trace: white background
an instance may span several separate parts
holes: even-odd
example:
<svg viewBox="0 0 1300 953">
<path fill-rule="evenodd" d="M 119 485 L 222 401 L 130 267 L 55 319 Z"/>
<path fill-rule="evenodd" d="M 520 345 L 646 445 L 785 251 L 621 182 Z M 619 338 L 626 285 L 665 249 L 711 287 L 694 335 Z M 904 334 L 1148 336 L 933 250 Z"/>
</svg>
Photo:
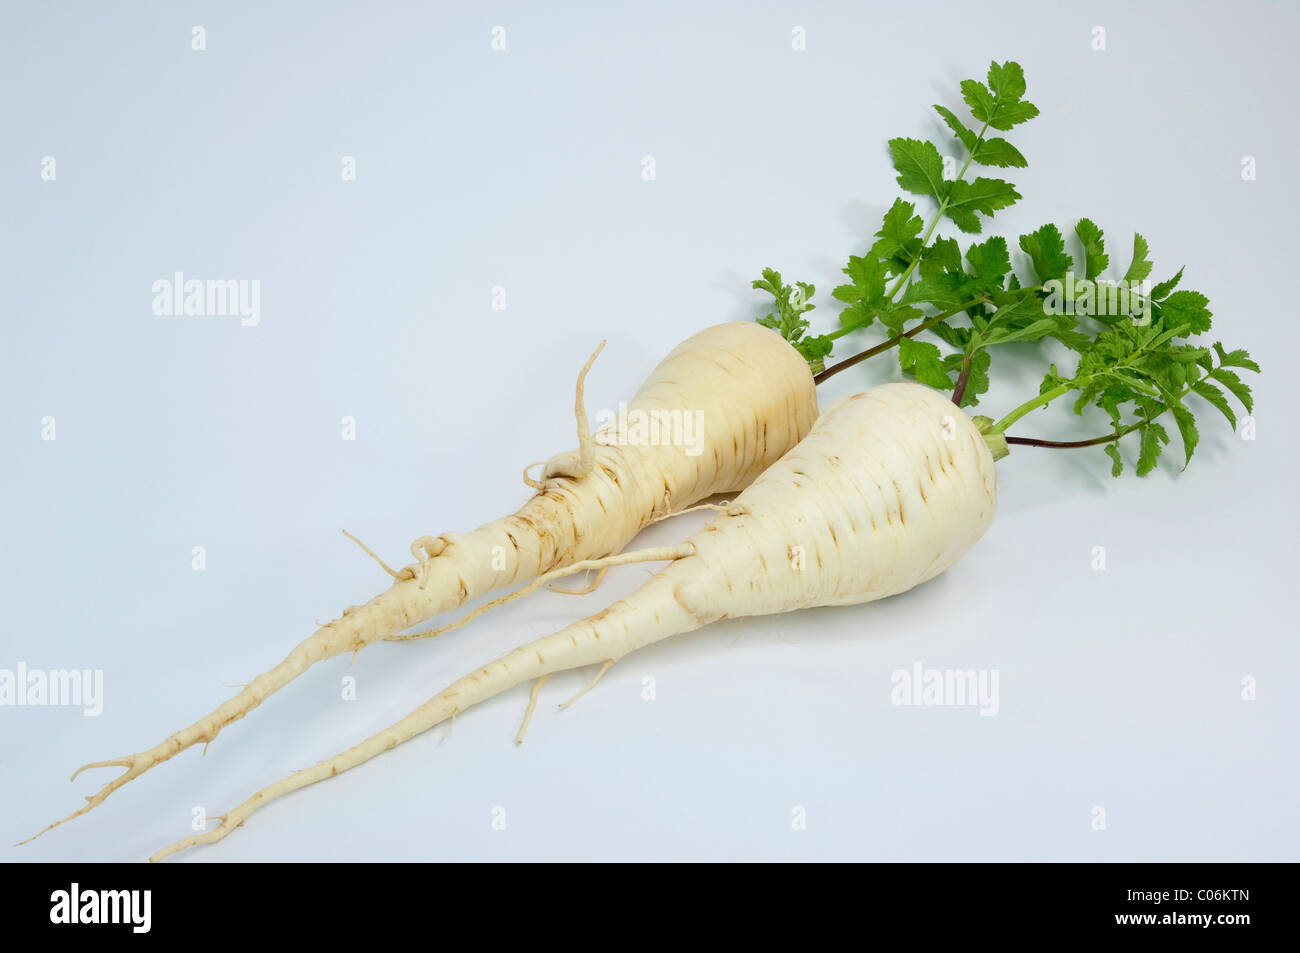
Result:
<svg viewBox="0 0 1300 953">
<path fill-rule="evenodd" d="M 1189 470 L 1112 480 L 1102 452 L 1018 451 L 1000 463 L 1000 517 L 975 551 L 937 581 L 880 604 L 721 624 L 623 660 L 571 711 L 554 710 L 590 673 L 552 677 L 524 747 L 511 743 L 527 694 L 521 687 L 351 772 L 269 806 L 221 844 L 183 854 L 185 860 L 408 858 L 1297 859 L 1296 432 L 1288 357 L 1294 346 L 1296 8 L 1285 3 L 849 3 L 485 5 L 471 14 L 429 4 L 6 4 L 1 57 L 0 250 L 5 265 L 1 668 L 102 668 L 107 702 L 99 719 L 64 708 L 0 708 L 0 823 L 10 844 L 75 808 L 107 774 L 65 778 L 81 762 L 134 752 L 193 722 L 338 611 L 383 589 L 388 577 L 338 532 L 345 527 L 396 564 L 415 535 L 469 529 L 522 503 L 521 466 L 573 445 L 572 380 L 597 340 L 610 340 L 587 382 L 590 408 L 615 407 L 674 344 L 705 325 L 762 314 L 748 281 L 766 264 L 819 285 L 821 327 L 835 326 L 828 293 L 896 193 L 884 141 L 894 135 L 942 137 L 931 103 L 960 106 L 957 83 L 997 58 L 1021 61 L 1041 117 L 1011 134 L 1031 164 L 1008 174 L 1026 199 L 994 221 L 1001 235 L 1090 216 L 1107 231 L 1118 276 L 1137 228 L 1150 240 L 1160 279 L 1186 264 L 1186 284 L 1211 296 L 1218 336 L 1264 363 L 1253 443 L 1204 408 L 1201 449 Z M 645 571 L 630 566 L 583 599 L 541 593 L 432 644 L 382 645 L 319 665 L 220 736 L 205 756 L 191 749 L 8 859 L 137 859 L 187 833 L 193 805 L 214 813 L 393 722 L 465 671 L 631 592 Z M 151 283 L 173 274 L 262 281 L 262 322 L 153 316 Z M 890 673 L 915 665 L 998 670 L 1000 713 L 890 705 Z M 981 409 L 1002 413 L 1035 391 L 1042 357 L 1030 348 L 996 359 L 997 382 Z M 1019 432 L 1070 438 L 1101 432 L 1062 407 L 1029 418 Z M 898 374 L 880 360 L 823 387 L 822 403 Z M 648 531 L 638 543 L 675 543 L 706 520 L 696 513 Z M 357 677 L 359 700 L 339 700 L 344 675 Z M 492 26 L 506 26 L 507 51 L 490 51 Z M 356 156 L 358 181 L 341 181 L 342 156 Z M 340 440 L 340 418 L 357 418 L 358 440 Z M 190 570 L 192 546 L 207 547 L 207 571 Z M 207 51 L 190 50 L 191 26 L 206 27 Z M 490 310 L 492 286 L 506 287 L 507 310 Z M 57 418 L 57 441 L 41 440 L 42 417 Z M 40 180 L 45 155 L 57 159 L 57 181 Z M 807 51 L 791 50 L 792 27 L 806 28 Z M 641 180 L 644 155 L 655 156 L 657 180 Z M 1257 158 L 1258 180 L 1240 177 L 1246 155 Z M 1241 700 L 1246 676 L 1258 680 L 1258 700 Z"/>
</svg>

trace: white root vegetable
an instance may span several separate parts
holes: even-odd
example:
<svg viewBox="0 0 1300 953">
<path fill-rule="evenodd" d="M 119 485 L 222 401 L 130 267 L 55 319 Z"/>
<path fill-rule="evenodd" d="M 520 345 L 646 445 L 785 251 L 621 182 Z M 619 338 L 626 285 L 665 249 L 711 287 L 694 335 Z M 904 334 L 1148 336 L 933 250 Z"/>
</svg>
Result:
<svg viewBox="0 0 1300 953">
<path fill-rule="evenodd" d="M 114 766 L 125 769 L 74 813 L 42 830 L 41 834 L 96 807 L 121 786 L 197 743 L 210 743 L 224 727 L 241 718 L 316 662 L 363 648 L 486 593 L 580 561 L 620 552 L 644 526 L 713 495 L 741 490 L 807 433 L 817 415 L 815 386 L 805 360 L 776 333 L 750 322 L 731 322 L 706 329 L 677 346 L 652 373 L 629 403 L 627 418 L 635 424 L 638 414 L 659 415 L 659 420 L 701 424 L 696 443 L 639 440 L 633 426 L 621 433 L 617 419 L 591 436 L 583 407 L 583 379 L 594 355 L 579 378 L 576 403 L 580 449 L 555 456 L 545 464 L 540 481 L 525 477 L 538 491 L 518 512 L 469 532 L 420 537 L 410 546 L 417 563 L 394 572 L 393 586 L 363 606 L 351 608 L 297 645 L 278 665 L 251 680 L 239 693 L 193 724 L 136 754 L 82 766 L 73 777 L 90 768 Z"/>
<path fill-rule="evenodd" d="M 598 614 L 521 647 L 458 680 L 396 724 L 336 756 L 266 787 L 226 814 L 214 830 L 192 835 L 153 855 L 157 861 L 187 847 L 221 840 L 265 803 L 353 767 L 510 688 L 561 671 L 600 663 L 603 670 L 629 652 L 721 619 L 785 612 L 807 607 L 861 603 L 903 592 L 941 573 L 969 550 L 991 523 L 996 509 L 996 475 L 993 457 L 976 425 L 944 396 L 917 384 L 889 384 L 848 397 L 826 410 L 807 437 L 743 491 L 726 512 L 680 546 L 646 555 L 674 560 L 638 590 Z"/>
</svg>

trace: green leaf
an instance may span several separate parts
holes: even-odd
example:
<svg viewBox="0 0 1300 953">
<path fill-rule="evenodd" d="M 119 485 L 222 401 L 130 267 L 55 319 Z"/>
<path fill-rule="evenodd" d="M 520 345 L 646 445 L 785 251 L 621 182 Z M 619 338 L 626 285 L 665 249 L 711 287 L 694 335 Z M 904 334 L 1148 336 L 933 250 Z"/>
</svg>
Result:
<svg viewBox="0 0 1300 953">
<path fill-rule="evenodd" d="M 914 194 L 932 196 L 940 201 L 946 196 L 948 184 L 943 179 L 943 161 L 937 149 L 932 142 L 906 138 L 896 138 L 888 141 L 895 168 L 899 173 L 897 183 L 904 190 Z"/>
<path fill-rule="evenodd" d="M 1026 87 L 1023 71 L 1019 64 L 1009 61 L 1004 64 L 991 63 L 988 74 L 989 89 L 994 99 L 994 105 L 987 117 L 977 117 L 986 120 L 993 128 L 1005 131 L 1038 115 L 1039 111 L 1033 104 L 1022 100 Z M 967 89 L 963 83 L 964 94 Z"/>
<path fill-rule="evenodd" d="M 994 96 L 984 84 L 972 79 L 961 81 L 960 87 L 964 100 L 977 120 L 981 122 L 990 122 L 993 117 L 995 105 Z"/>
<path fill-rule="evenodd" d="M 937 346 L 928 342 L 920 342 L 905 337 L 899 344 L 899 359 L 902 370 L 922 383 L 935 388 L 947 389 L 952 387 L 952 381 L 944 367 L 941 355 Z"/>
<path fill-rule="evenodd" d="M 1005 168 L 1011 167 L 1020 168 L 1027 167 L 1028 163 L 1024 156 L 1006 140 L 1001 138 L 994 138 L 981 141 L 972 152 L 973 161 L 981 165 Z"/>
<path fill-rule="evenodd" d="M 1147 242 L 1141 234 L 1135 233 L 1133 255 L 1131 263 L 1124 276 L 1124 282 L 1141 282 L 1149 276 L 1154 264 L 1149 258 L 1149 247 Z M 1176 277 L 1173 284 L 1177 283 Z"/>
<path fill-rule="evenodd" d="M 999 100 L 1006 102 L 1015 102 L 1022 98 L 1027 88 L 1022 66 L 1012 60 L 1000 65 L 995 61 L 990 64 L 987 78 L 990 89 Z"/>
<path fill-rule="evenodd" d="M 1215 369 L 1209 373 L 1209 377 L 1221 384 L 1233 394 L 1242 404 L 1248 413 L 1253 413 L 1253 399 L 1250 387 L 1242 381 L 1234 371 L 1221 367 Z"/>
<path fill-rule="evenodd" d="M 897 305 L 880 313 L 879 317 L 882 324 L 889 330 L 891 337 L 901 335 L 907 322 L 922 316 L 922 312 L 916 308 L 903 305 Z"/>
<path fill-rule="evenodd" d="M 871 257 L 850 256 L 847 266 L 843 270 L 850 278 L 858 294 L 858 298 L 868 304 L 875 305 L 883 302 L 886 288 L 886 276 L 884 267 L 879 260 Z M 845 299 L 837 295 L 841 301 Z"/>
<path fill-rule="evenodd" d="M 1001 131 L 1006 131 L 1017 125 L 1030 120 L 1039 115 L 1039 109 L 1034 105 L 1026 101 L 998 107 L 995 117 L 990 123 L 992 127 Z"/>
<path fill-rule="evenodd" d="M 824 368 L 824 359 L 832 352 L 834 340 L 826 336 L 818 336 L 809 338 L 803 338 L 795 343 L 795 347 L 805 358 L 812 367 L 815 374 Z"/>
<path fill-rule="evenodd" d="M 1104 271 L 1110 262 L 1105 250 L 1103 231 L 1089 219 L 1085 218 L 1078 221 L 1075 232 L 1083 248 L 1086 264 L 1086 279 L 1094 279 Z"/>
<path fill-rule="evenodd" d="M 949 183 L 948 200 L 945 212 L 961 230 L 970 233 L 979 233 L 981 225 L 975 213 L 980 213 L 991 217 L 995 211 L 1012 205 L 1022 197 L 1011 184 L 1003 180 L 980 177 L 972 181 L 959 180 Z"/>
<path fill-rule="evenodd" d="M 773 296 L 777 311 L 758 319 L 759 324 L 777 331 L 786 340 L 797 347 L 810 323 L 802 316 L 816 307 L 810 301 L 816 290 L 813 285 L 805 282 L 797 282 L 792 286 L 784 283 L 781 274 L 773 269 L 764 268 L 761 279 L 752 281 L 753 289 L 765 291 Z M 819 345 L 808 345 L 813 348 Z"/>
<path fill-rule="evenodd" d="M 984 338 L 987 345 L 1010 343 L 1016 341 L 1035 341 L 1051 335 L 1059 326 L 1057 318 L 1053 317 L 1047 317 L 1036 320 L 1022 327 L 999 329 Z"/>
<path fill-rule="evenodd" d="M 960 247 L 954 238 L 940 238 L 935 240 L 922 251 L 922 257 L 918 270 L 922 278 L 945 272 L 962 272 L 962 258 Z"/>
<path fill-rule="evenodd" d="M 921 249 L 919 237 L 923 227 L 921 216 L 915 214 L 915 204 L 897 198 L 883 217 L 881 229 L 876 233 L 877 240 L 871 249 L 870 257 L 890 261 L 894 272 L 901 273 Z"/>
<path fill-rule="evenodd" d="M 1152 289 L 1151 298 L 1157 301 L 1163 300 L 1179 284 L 1185 268 L 1181 268 L 1172 278 L 1158 284 Z M 1150 269 L 1148 266 L 1148 273 Z"/>
<path fill-rule="evenodd" d="M 839 317 L 842 329 L 857 330 L 870 326 L 876 318 L 876 310 L 865 302 L 859 300 L 853 303 L 841 312 Z"/>
<path fill-rule="evenodd" d="M 1162 312 L 1166 328 L 1186 325 L 1190 334 L 1199 334 L 1210 330 L 1212 314 L 1208 308 L 1208 297 L 1194 291 L 1185 290 L 1172 293 L 1162 303 Z"/>
<path fill-rule="evenodd" d="M 1221 366 L 1228 367 L 1241 367 L 1259 373 L 1261 368 L 1255 361 L 1251 360 L 1248 352 L 1240 349 L 1225 353 L 1221 344 L 1216 342 L 1213 346 Z"/>
<path fill-rule="evenodd" d="M 1229 422 L 1235 432 L 1237 425 L 1236 417 L 1226 397 L 1217 387 L 1203 379 L 1192 384 L 1192 390 L 1219 410 Z"/>
<path fill-rule="evenodd" d="M 1030 258 L 1035 273 L 1040 283 L 1055 279 L 1062 279 L 1073 267 L 1073 260 L 1065 250 L 1064 241 L 1059 230 L 1054 224 L 1048 223 L 1031 233 L 1021 236 L 1019 241 L 1020 247 Z"/>
<path fill-rule="evenodd" d="M 1104 446 L 1104 452 L 1112 459 L 1111 476 L 1117 478 L 1122 474 L 1123 468 L 1123 462 L 1118 447 L 1116 443 L 1109 443 Z"/>
<path fill-rule="evenodd" d="M 970 274 L 977 278 L 979 286 L 983 288 L 1001 288 L 1004 279 L 1011 269 L 1009 253 L 1005 238 L 995 235 L 983 243 L 971 245 L 966 254 Z"/>
<path fill-rule="evenodd" d="M 1144 476 L 1156 468 L 1163 445 L 1169 443 L 1169 437 L 1162 425 L 1152 422 L 1141 429 L 1140 451 L 1137 472 L 1138 476 Z"/>
<path fill-rule="evenodd" d="M 968 152 L 974 152 L 977 141 L 977 135 L 962 123 L 955 114 L 943 106 L 935 105 L 934 108 L 944 120 L 956 137 L 964 145 Z"/>
<path fill-rule="evenodd" d="M 945 272 L 925 276 L 907 286 L 900 300 L 901 303 L 910 304 L 928 303 L 943 311 L 961 307 L 971 300 L 975 293 L 974 280 L 969 276 L 960 272 Z"/>
<path fill-rule="evenodd" d="M 1199 434 L 1195 425 L 1194 416 L 1190 410 L 1179 404 L 1174 404 L 1170 408 L 1173 414 L 1182 438 L 1186 458 L 1184 468 L 1190 460 L 1199 441 Z"/>
</svg>

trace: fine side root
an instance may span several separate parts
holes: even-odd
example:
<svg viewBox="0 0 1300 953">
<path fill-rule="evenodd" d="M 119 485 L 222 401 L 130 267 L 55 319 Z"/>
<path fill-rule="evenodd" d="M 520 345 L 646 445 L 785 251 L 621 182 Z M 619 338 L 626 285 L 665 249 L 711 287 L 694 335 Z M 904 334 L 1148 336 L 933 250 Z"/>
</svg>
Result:
<svg viewBox="0 0 1300 953">
<path fill-rule="evenodd" d="M 530 476 L 529 471 L 534 467 L 544 465 L 545 461 L 536 461 L 525 466 L 522 472 L 523 482 L 531 488 L 537 490 L 543 490 L 546 486 L 545 482 L 534 479 Z"/>
<path fill-rule="evenodd" d="M 579 476 L 589 473 L 594 465 L 594 449 L 584 404 L 584 394 L 585 378 L 607 341 L 602 340 L 581 370 L 577 380 L 575 400 L 575 413 L 578 432 L 579 450 Z"/>
<path fill-rule="evenodd" d="M 445 730 L 439 742 L 439 746 L 446 741 L 452 732 L 456 719 L 458 713 L 458 709 L 453 711 L 447 721 Z"/>
<path fill-rule="evenodd" d="M 555 477 L 581 478 L 591 472 L 595 464 L 594 443 L 584 405 L 585 378 L 606 343 L 603 339 L 579 372 L 575 390 L 575 415 L 579 448 L 575 456 L 573 452 L 559 454 L 546 461 L 542 480 L 535 480 L 528 472 L 539 463 L 532 463 L 523 469 L 523 481 L 533 489 L 540 490 L 545 488 L 545 479 Z"/>
<path fill-rule="evenodd" d="M 649 525 L 687 513 L 708 509 L 716 512 L 727 513 L 730 508 L 728 502 L 724 501 L 720 504 L 707 503 L 702 503 L 679 510 L 662 514 L 649 521 Z"/>
<path fill-rule="evenodd" d="M 549 677 L 549 673 L 535 680 L 530 692 L 530 696 L 522 722 L 515 739 L 516 746 L 522 744 L 533 714 L 537 704 L 540 690 Z"/>
<path fill-rule="evenodd" d="M 389 636 L 384 641 L 400 642 L 434 637 L 463 626 L 485 612 L 529 594 L 552 580 L 588 570 L 599 570 L 614 566 L 642 562 L 670 561 L 692 555 L 695 551 L 693 544 L 687 543 L 672 547 L 656 547 L 590 560 L 584 560 L 542 575 L 523 588 L 485 603 L 457 620 L 439 627 L 409 634 Z"/>
<path fill-rule="evenodd" d="M 594 591 L 600 584 L 607 573 L 609 567 L 605 567 L 598 571 L 593 580 L 588 586 L 578 589 L 571 589 L 558 586 L 552 584 L 547 587 L 552 591 L 561 594 L 576 595 L 585 595 Z"/>
<path fill-rule="evenodd" d="M 415 571 L 409 567 L 396 571 L 389 567 L 384 560 L 375 553 L 359 539 L 343 529 L 342 533 L 354 542 L 367 554 L 373 559 L 392 577 L 396 580 L 406 580 L 415 578 Z"/>
<path fill-rule="evenodd" d="M 605 661 L 593 679 L 580 691 L 574 696 L 566 702 L 562 703 L 558 706 L 561 709 L 566 709 L 570 707 L 579 699 L 591 690 L 597 684 L 608 669 L 614 664 L 614 660 L 610 659 Z"/>
</svg>

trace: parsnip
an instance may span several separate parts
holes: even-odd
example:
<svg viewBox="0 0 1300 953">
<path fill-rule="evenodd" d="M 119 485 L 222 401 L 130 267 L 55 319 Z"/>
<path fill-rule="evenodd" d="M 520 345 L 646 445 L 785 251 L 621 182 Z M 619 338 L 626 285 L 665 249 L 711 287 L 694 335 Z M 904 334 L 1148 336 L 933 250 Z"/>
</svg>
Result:
<svg viewBox="0 0 1300 953">
<path fill-rule="evenodd" d="M 698 446 L 638 442 L 636 433 L 621 432 L 616 419 L 592 437 L 587 428 L 580 375 L 576 402 L 580 449 L 553 457 L 544 467 L 535 494 L 518 512 L 469 532 L 419 538 L 410 546 L 417 562 L 395 573 L 393 586 L 363 606 L 351 608 L 297 645 L 278 665 L 253 679 L 236 695 L 187 728 L 136 754 L 82 766 L 73 777 L 90 768 L 116 766 L 126 769 L 87 800 L 87 805 L 39 833 L 86 813 L 131 780 L 197 743 L 210 743 L 226 725 L 241 718 L 316 662 L 360 649 L 489 592 L 580 561 L 619 552 L 646 525 L 713 495 L 741 490 L 806 434 L 817 414 L 815 387 L 806 362 L 776 333 L 747 321 L 711 326 L 676 347 L 651 374 L 628 405 L 628 414 L 691 414 L 701 423 Z"/>
<path fill-rule="evenodd" d="M 807 607 L 867 602 L 905 591 L 939 574 L 963 555 L 991 524 L 996 508 L 996 476 L 992 454 L 974 423 L 942 395 L 918 384 L 887 384 L 837 402 L 819 418 L 809 435 L 741 493 L 727 511 L 679 547 L 648 551 L 647 556 L 674 560 L 633 594 L 597 614 L 519 648 L 459 680 L 394 725 L 337 756 L 261 790 L 226 815 L 214 830 L 190 836 L 152 856 L 157 861 L 189 846 L 220 841 L 264 803 L 355 766 L 512 687 L 560 671 L 601 663 L 603 670 L 629 652 L 724 618 L 780 613 Z"/>
</svg>

